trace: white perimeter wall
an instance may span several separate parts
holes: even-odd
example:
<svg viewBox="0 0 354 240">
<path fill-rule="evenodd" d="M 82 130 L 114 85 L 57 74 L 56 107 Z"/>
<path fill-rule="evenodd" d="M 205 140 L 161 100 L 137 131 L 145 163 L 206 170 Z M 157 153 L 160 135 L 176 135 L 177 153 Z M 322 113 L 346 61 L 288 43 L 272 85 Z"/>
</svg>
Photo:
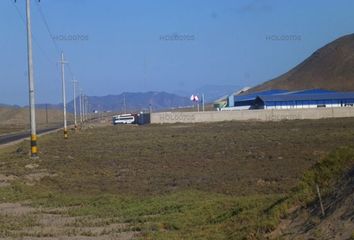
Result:
<svg viewBox="0 0 354 240">
<path fill-rule="evenodd" d="M 354 107 L 339 107 L 335 108 L 321 108 L 299 109 L 278 109 L 256 110 L 247 110 L 225 111 L 192 112 L 171 112 L 151 113 L 151 123 L 155 124 L 168 123 L 186 123 L 209 122 L 232 121 L 236 120 L 243 121 L 251 120 L 264 121 L 294 120 L 297 119 L 312 119 L 331 118 L 354 117 Z"/>
</svg>

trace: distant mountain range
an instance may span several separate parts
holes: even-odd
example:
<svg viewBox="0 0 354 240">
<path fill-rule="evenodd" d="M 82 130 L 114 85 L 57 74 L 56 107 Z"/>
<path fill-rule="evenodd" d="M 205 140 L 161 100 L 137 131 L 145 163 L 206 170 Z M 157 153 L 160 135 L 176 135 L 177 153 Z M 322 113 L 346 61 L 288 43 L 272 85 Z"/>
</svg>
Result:
<svg viewBox="0 0 354 240">
<path fill-rule="evenodd" d="M 130 111 L 136 111 L 147 110 L 151 107 L 154 111 L 159 110 L 191 106 L 192 104 L 189 98 L 185 97 L 177 96 L 179 95 L 163 92 L 152 92 L 128 92 L 122 93 L 118 95 L 96 96 L 87 96 L 89 104 L 89 110 L 92 111 L 96 110 L 101 112 L 103 111 L 124 112 L 125 110 Z M 42 109 L 47 107 L 53 109 L 61 109 L 63 104 L 38 104 L 36 107 Z M 74 112 L 74 107 L 73 101 L 70 101 L 67 106 L 68 112 Z M 77 107 L 79 107 L 79 98 L 77 98 Z"/>
<path fill-rule="evenodd" d="M 204 94 L 206 103 L 212 102 L 216 99 L 231 93 L 240 88 L 235 85 L 205 85 L 190 93 L 184 93 L 183 96 L 173 93 L 151 91 L 149 92 L 127 92 L 116 95 L 98 96 L 87 96 L 89 104 L 89 110 L 92 111 L 96 110 L 100 112 L 107 111 L 119 112 L 130 111 L 134 111 L 149 110 L 151 105 L 152 110 L 157 111 L 183 107 L 189 107 L 193 105 L 190 99 L 190 94 Z M 36 108 L 41 109 L 63 109 L 62 103 L 58 104 L 36 104 Z M 74 111 L 74 107 L 73 100 L 67 103 L 67 109 L 70 113 Z M 20 106 L 15 105 L 13 106 L 2 104 L 0 107 L 13 108 L 20 108 Z M 79 109 L 79 98 L 77 98 L 77 106 Z"/>
<path fill-rule="evenodd" d="M 236 91 L 242 88 L 244 86 L 234 85 L 205 85 L 189 92 L 183 91 L 176 91 L 175 94 L 181 95 L 189 98 L 192 94 L 196 94 L 202 96 L 200 95 L 204 94 L 206 103 L 211 103 L 216 100 L 224 96 L 231 94 Z"/>
<path fill-rule="evenodd" d="M 354 34 L 350 34 L 342 37 L 326 45 L 312 54 L 312 55 L 300 64 L 285 74 L 257 86 L 249 90 L 248 92 L 254 92 L 273 89 L 298 90 L 307 89 L 314 89 L 318 88 L 330 90 L 343 91 L 354 91 Z"/>
<path fill-rule="evenodd" d="M 20 108 L 20 106 L 16 105 L 1 104 L 0 102 L 0 108 Z"/>
<path fill-rule="evenodd" d="M 96 96 L 87 96 L 88 99 L 90 111 L 97 110 L 101 112 L 105 111 L 124 112 L 125 110 L 130 111 L 135 111 L 148 110 L 151 106 L 154 111 L 183 107 L 188 107 L 193 105 L 190 99 L 190 94 L 205 94 L 205 102 L 209 103 L 221 97 L 231 93 L 240 88 L 238 85 L 205 85 L 190 93 L 180 93 L 182 96 L 172 93 L 151 91 L 149 92 L 126 92 L 118 95 Z M 42 109 L 48 108 L 51 109 L 62 109 L 62 104 L 37 104 L 37 108 Z M 73 112 L 73 101 L 70 101 L 67 106 L 68 112 Z M 77 99 L 77 106 L 79 106 L 79 99 Z"/>
</svg>

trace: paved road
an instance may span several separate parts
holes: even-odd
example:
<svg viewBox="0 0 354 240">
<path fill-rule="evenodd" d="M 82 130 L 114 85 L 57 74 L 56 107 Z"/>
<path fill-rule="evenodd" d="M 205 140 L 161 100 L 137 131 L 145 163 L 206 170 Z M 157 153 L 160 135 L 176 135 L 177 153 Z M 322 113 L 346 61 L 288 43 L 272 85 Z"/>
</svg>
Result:
<svg viewBox="0 0 354 240">
<path fill-rule="evenodd" d="M 6 144 L 19 140 L 26 138 L 30 136 L 30 131 L 26 131 L 28 132 L 24 132 L 9 134 L 0 136 L 0 145 Z M 62 128 L 62 126 L 55 126 L 57 127 L 53 127 L 37 130 L 37 134 L 40 134 L 48 132 Z"/>
</svg>

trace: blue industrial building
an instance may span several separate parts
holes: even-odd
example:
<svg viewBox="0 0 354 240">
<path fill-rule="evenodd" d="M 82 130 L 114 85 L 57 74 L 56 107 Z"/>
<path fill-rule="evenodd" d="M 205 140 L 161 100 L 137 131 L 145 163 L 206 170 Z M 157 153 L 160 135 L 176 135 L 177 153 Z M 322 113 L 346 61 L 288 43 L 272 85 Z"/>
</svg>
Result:
<svg viewBox="0 0 354 240">
<path fill-rule="evenodd" d="M 318 89 L 314 89 L 310 90 L 295 91 L 277 90 L 271 90 L 242 95 L 232 95 L 228 97 L 227 107 L 221 110 L 233 110 L 256 109 L 281 109 L 304 108 L 334 107 L 345 107 L 354 105 L 354 92 L 340 92 Z"/>
</svg>

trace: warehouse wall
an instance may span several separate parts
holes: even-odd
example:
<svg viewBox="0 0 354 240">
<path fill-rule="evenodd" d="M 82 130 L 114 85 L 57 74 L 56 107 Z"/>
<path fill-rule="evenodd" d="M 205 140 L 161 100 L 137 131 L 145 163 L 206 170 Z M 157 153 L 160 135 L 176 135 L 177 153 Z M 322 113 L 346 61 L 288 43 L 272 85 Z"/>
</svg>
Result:
<svg viewBox="0 0 354 240">
<path fill-rule="evenodd" d="M 265 106 L 265 109 L 291 109 L 295 108 L 300 109 L 314 108 L 318 108 L 319 105 L 322 105 L 320 104 L 314 104 L 312 105 L 308 104 L 306 105 L 285 105 L 269 106 Z M 328 108 L 330 108 L 334 107 L 334 108 L 338 107 L 342 107 L 342 105 L 340 104 L 322 104 L 324 106 Z"/>
<path fill-rule="evenodd" d="M 231 121 L 235 120 L 244 121 L 250 120 L 267 121 L 291 120 L 300 119 L 312 119 L 331 118 L 354 117 L 354 107 L 340 107 L 336 108 L 327 108 L 305 109 L 284 109 L 262 110 L 248 110 L 226 111 L 191 112 L 171 112 L 151 113 L 151 123 L 178 123 L 176 122 L 185 123 L 210 122 Z"/>
</svg>

